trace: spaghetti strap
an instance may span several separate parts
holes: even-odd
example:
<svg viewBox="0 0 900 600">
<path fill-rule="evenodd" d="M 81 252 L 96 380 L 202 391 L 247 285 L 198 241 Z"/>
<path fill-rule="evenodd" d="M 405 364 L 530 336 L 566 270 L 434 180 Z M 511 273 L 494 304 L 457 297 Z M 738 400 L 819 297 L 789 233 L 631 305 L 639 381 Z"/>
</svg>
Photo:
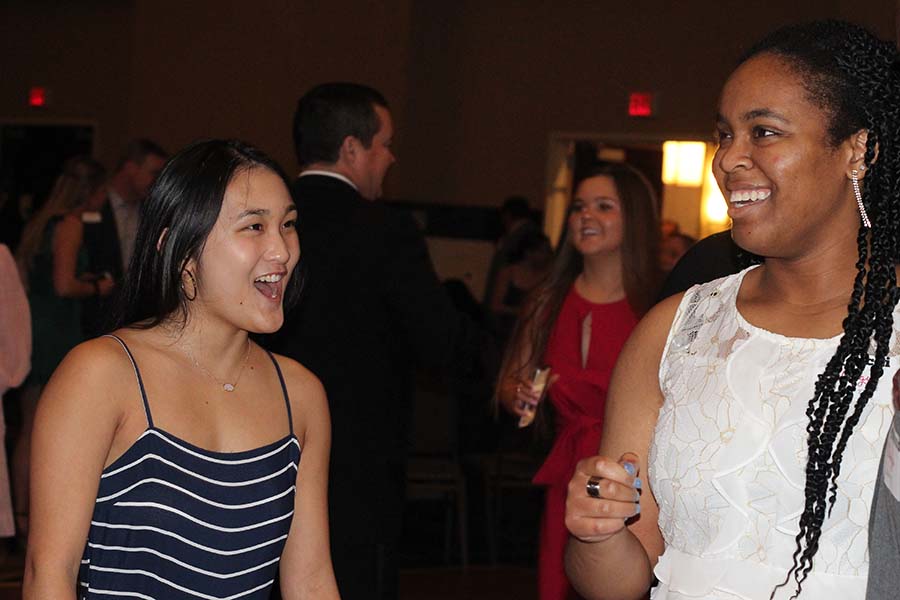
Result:
<svg viewBox="0 0 900 600">
<path fill-rule="evenodd" d="M 282 372 L 273 354 L 267 350 L 265 350 L 273 364 L 277 373 L 282 390 L 284 399 L 286 404 L 290 433 L 290 435 L 294 435 L 292 414 L 290 402 L 288 393 Z"/>
<path fill-rule="evenodd" d="M 142 399 L 149 428 L 153 428 L 154 426 L 148 400 L 140 372 L 132 353 L 124 341 L 119 337 L 113 334 L 107 334 L 101 337 L 108 337 L 117 341 L 122 347 L 126 353 L 132 365 L 139 386 Z"/>
</svg>

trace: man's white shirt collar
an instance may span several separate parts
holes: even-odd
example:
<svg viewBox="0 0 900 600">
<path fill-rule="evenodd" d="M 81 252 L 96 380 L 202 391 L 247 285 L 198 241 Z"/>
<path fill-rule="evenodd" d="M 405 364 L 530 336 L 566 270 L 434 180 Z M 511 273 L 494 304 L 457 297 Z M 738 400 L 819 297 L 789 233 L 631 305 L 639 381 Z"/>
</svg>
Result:
<svg viewBox="0 0 900 600">
<path fill-rule="evenodd" d="M 348 178 L 345 176 L 335 172 L 315 169 L 303 170 L 297 177 L 300 178 L 307 176 L 312 176 L 314 175 L 331 177 L 340 180 L 353 187 L 353 189 L 358 191 L 358 187 Z"/>
</svg>

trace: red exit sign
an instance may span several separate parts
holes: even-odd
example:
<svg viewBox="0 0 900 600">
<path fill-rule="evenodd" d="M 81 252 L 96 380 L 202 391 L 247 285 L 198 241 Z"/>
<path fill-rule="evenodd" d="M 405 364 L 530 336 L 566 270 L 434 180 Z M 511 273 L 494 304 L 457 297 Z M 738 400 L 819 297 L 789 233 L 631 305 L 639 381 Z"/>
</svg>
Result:
<svg viewBox="0 0 900 600">
<path fill-rule="evenodd" d="M 652 117 L 655 113 L 655 95 L 651 92 L 631 92 L 629 96 L 628 113 L 629 117 Z"/>
<path fill-rule="evenodd" d="M 29 89 L 28 98 L 28 104 L 30 107 L 37 108 L 45 107 L 48 100 L 47 88 L 40 86 L 34 86 Z"/>
</svg>

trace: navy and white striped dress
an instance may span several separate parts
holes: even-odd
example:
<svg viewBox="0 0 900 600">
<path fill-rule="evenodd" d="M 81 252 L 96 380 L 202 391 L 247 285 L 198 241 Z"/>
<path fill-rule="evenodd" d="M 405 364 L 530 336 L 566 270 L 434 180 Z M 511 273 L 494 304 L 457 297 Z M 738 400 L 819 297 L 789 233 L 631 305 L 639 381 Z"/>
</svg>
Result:
<svg viewBox="0 0 900 600">
<path fill-rule="evenodd" d="M 279 366 L 270 354 L 283 390 L 291 432 L 285 438 L 258 449 L 234 453 L 215 452 L 199 448 L 155 427 L 138 367 L 130 351 L 122 340 L 112 335 L 122 346 L 131 360 L 139 385 L 149 427 L 121 457 L 103 471 L 79 575 L 79 593 L 81 599 L 135 598 L 160 600 L 233 599 L 268 599 L 292 519 L 296 479 L 301 451 L 298 439 L 294 435 L 287 392 Z"/>
</svg>

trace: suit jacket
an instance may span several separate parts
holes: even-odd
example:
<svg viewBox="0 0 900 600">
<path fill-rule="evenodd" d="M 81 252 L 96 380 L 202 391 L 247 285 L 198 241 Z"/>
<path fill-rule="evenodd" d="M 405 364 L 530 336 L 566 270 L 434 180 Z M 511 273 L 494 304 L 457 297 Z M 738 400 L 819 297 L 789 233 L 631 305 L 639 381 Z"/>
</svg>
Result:
<svg viewBox="0 0 900 600">
<path fill-rule="evenodd" d="M 272 343 L 274 349 L 301 362 L 321 379 L 327 394 L 332 420 L 332 442 L 329 503 L 333 545 L 392 542 L 400 534 L 414 367 L 417 361 L 447 366 L 470 349 L 473 330 L 451 304 L 433 269 L 423 237 L 410 216 L 382 204 L 364 200 L 350 185 L 329 176 L 309 175 L 297 179 L 291 189 L 299 210 L 301 264 L 305 279 L 303 294 L 298 306 L 287 314 L 285 324 Z"/>
<path fill-rule="evenodd" d="M 102 220 L 98 223 L 84 223 L 83 245 L 87 252 L 88 260 L 88 272 L 98 275 L 109 273 L 117 284 L 121 285 L 125 268 L 122 262 L 120 243 L 114 213 L 108 200 L 101 211 Z M 86 298 L 83 303 L 82 318 L 82 328 L 86 338 L 94 337 L 104 332 L 113 307 L 112 295 L 104 298 Z"/>
</svg>

